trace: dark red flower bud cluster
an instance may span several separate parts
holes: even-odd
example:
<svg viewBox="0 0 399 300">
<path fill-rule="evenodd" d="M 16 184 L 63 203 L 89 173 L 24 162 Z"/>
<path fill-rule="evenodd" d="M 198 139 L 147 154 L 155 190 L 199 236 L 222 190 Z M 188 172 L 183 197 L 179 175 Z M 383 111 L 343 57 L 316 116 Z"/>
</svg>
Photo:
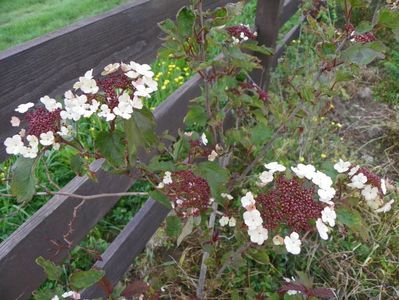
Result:
<svg viewBox="0 0 399 300">
<path fill-rule="evenodd" d="M 373 33 L 369 32 L 364 34 L 359 35 L 355 35 L 354 38 L 356 42 L 362 43 L 366 43 L 371 42 L 376 40 L 376 38 Z"/>
<path fill-rule="evenodd" d="M 242 34 L 251 40 L 256 40 L 257 38 L 257 36 L 252 32 L 248 26 L 242 25 L 237 25 L 235 26 L 231 26 L 226 28 L 226 29 L 230 36 L 240 39 L 241 38 L 242 39 L 243 38 Z"/>
<path fill-rule="evenodd" d="M 46 133 L 49 131 L 56 133 L 60 128 L 60 109 L 50 112 L 43 107 L 39 107 L 34 110 L 30 111 L 25 114 L 25 118 L 28 124 L 27 129 L 27 135 L 33 135 L 39 138 L 41 133 Z"/>
<path fill-rule="evenodd" d="M 211 149 L 200 142 L 201 141 L 195 140 L 197 141 L 189 141 L 190 146 L 188 159 L 190 164 L 195 158 L 204 157 L 208 157 L 208 155 L 210 155 L 212 151 L 212 149 Z"/>
<path fill-rule="evenodd" d="M 275 187 L 266 194 L 260 194 L 256 199 L 256 205 L 261 214 L 266 228 L 269 229 L 274 229 L 281 225 L 286 225 L 296 232 L 313 231 L 315 228 L 314 223 L 312 226 L 311 221 L 315 221 L 321 217 L 321 212 L 324 208 L 323 204 L 315 200 L 315 192 L 314 188 L 306 188 L 301 180 L 297 178 L 287 179 L 283 176 L 281 176 L 276 179 Z"/>
<path fill-rule="evenodd" d="M 261 100 L 265 102 L 268 100 L 268 96 L 267 92 L 261 89 L 258 85 L 254 83 L 244 82 L 245 83 L 241 83 L 240 87 L 243 89 L 248 90 L 254 90 L 258 95 Z"/>
<path fill-rule="evenodd" d="M 354 39 L 353 40 L 359 43 L 366 43 L 371 42 L 376 40 L 376 38 L 373 33 L 369 32 L 362 34 L 355 34 L 355 27 L 351 24 L 346 24 L 344 29 L 345 29 L 346 34 L 350 37 Z"/>
<path fill-rule="evenodd" d="M 351 24 L 349 23 L 345 25 L 344 29 L 347 35 L 349 36 L 355 31 L 355 27 Z"/>
<path fill-rule="evenodd" d="M 177 215 L 182 217 L 197 216 L 202 212 L 209 208 L 211 195 L 210 188 L 206 180 L 196 175 L 191 170 L 184 170 L 172 173 L 172 183 L 165 185 L 164 190 L 166 195 L 170 198 L 173 203 L 174 209 Z"/>
<path fill-rule="evenodd" d="M 118 98 L 118 94 L 116 93 L 116 89 L 121 89 L 123 90 L 132 89 L 132 79 L 125 75 L 125 74 L 120 68 L 118 70 L 110 74 L 106 75 L 106 77 L 97 80 L 98 85 L 104 92 L 108 101 L 108 105 L 111 110 L 118 105 L 119 101 Z"/>
</svg>

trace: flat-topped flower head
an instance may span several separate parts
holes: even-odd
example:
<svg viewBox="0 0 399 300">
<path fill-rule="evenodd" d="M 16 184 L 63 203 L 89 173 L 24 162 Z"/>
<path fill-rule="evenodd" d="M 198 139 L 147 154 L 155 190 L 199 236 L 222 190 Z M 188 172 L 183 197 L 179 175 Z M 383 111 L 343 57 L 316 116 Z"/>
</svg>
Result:
<svg viewBox="0 0 399 300">
<path fill-rule="evenodd" d="M 233 41 L 237 41 L 236 43 L 250 39 L 251 40 L 255 40 L 257 39 L 257 35 L 256 33 L 251 31 L 250 27 L 247 25 L 239 24 L 241 25 L 229 26 L 231 27 L 226 27 L 226 29 L 230 36 L 232 37 Z"/>
<path fill-rule="evenodd" d="M 311 223 L 321 216 L 321 212 L 325 205 L 321 202 L 316 200 L 316 194 L 314 188 L 309 188 L 307 183 L 295 177 L 290 180 L 282 176 L 276 179 L 274 187 L 265 193 L 258 195 L 254 201 L 258 210 L 260 211 L 266 228 L 270 230 L 275 229 L 283 225 L 288 227 L 297 232 L 305 232 L 315 230 Z"/>
<path fill-rule="evenodd" d="M 27 122 L 27 135 L 34 135 L 39 138 L 42 133 L 46 133 L 50 131 L 54 132 L 58 132 L 60 128 L 61 117 L 60 116 L 60 109 L 51 112 L 43 107 L 39 107 L 31 111 L 30 111 L 25 114 L 25 118 Z"/>
<path fill-rule="evenodd" d="M 301 241 L 299 238 L 299 237 L 298 233 L 294 232 L 293 232 L 289 235 L 291 236 L 286 236 L 284 239 L 284 243 L 286 247 L 286 250 L 290 253 L 296 255 L 300 254 L 301 250 Z"/>
<path fill-rule="evenodd" d="M 196 216 L 208 209 L 212 201 L 210 201 L 211 197 L 211 193 L 210 188 L 206 180 L 196 175 L 191 170 L 184 170 L 171 173 L 165 172 L 164 180 L 166 178 L 163 189 L 164 192 L 172 202 L 175 211 L 178 216 L 186 217 L 191 216 Z"/>
<path fill-rule="evenodd" d="M 343 173 L 348 171 L 351 165 L 351 163 L 347 161 L 343 161 L 341 158 L 334 166 L 334 169 L 339 173 Z"/>
<path fill-rule="evenodd" d="M 233 198 L 233 196 L 229 194 L 225 193 L 221 193 L 221 197 L 224 198 L 229 199 L 227 200 L 232 200 Z"/>
<path fill-rule="evenodd" d="M 248 229 L 248 233 L 250 237 L 251 242 L 261 245 L 268 239 L 268 231 L 267 229 L 262 227 L 263 226 L 259 226 L 257 227 Z"/>
<path fill-rule="evenodd" d="M 233 217 L 232 216 L 229 220 L 229 224 L 228 222 L 229 227 L 235 227 L 236 225 L 236 219 Z"/>
</svg>

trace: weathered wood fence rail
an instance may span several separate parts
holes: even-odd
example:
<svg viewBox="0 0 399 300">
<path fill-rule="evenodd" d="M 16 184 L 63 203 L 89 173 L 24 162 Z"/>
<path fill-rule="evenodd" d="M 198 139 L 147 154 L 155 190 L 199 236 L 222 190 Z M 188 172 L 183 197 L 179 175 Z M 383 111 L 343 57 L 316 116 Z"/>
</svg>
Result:
<svg viewBox="0 0 399 300">
<path fill-rule="evenodd" d="M 14 133 L 9 124 L 14 108 L 19 104 L 37 99 L 46 94 L 53 96 L 61 95 L 83 73 L 94 66 L 98 66 L 97 71 L 111 62 L 134 60 L 143 63 L 152 61 L 161 42 L 157 38 L 160 34 L 157 23 L 167 18 L 174 17 L 179 8 L 188 4 L 187 0 L 160 1 L 156 0 L 138 0 L 105 14 L 82 21 L 66 28 L 0 53 L 0 161 L 6 157 L 3 144 L 4 138 Z M 67 249 L 62 250 L 55 255 L 50 240 L 62 241 L 75 207 L 83 201 L 66 196 L 55 196 L 50 200 L 0 245 L 0 298 L 4 300 L 28 299 L 33 291 L 41 285 L 46 278 L 40 267 L 36 265 L 35 260 L 39 255 L 60 262 L 68 255 Z M 134 257 L 140 253 L 168 213 L 167 208 L 149 198 L 144 205 L 102 255 L 102 260 L 95 263 L 95 267 L 105 270 L 107 279 L 114 285 L 127 270 Z M 269 47 L 277 48 L 273 57 L 261 57 L 264 70 L 254 75 L 256 80 L 267 86 L 271 69 L 283 53 L 284 47 L 299 35 L 300 24 L 291 29 L 283 39 L 281 44 L 276 47 L 277 38 L 280 27 L 298 10 L 301 0 L 258 0 L 256 23 L 259 41 Z M 180 128 L 190 100 L 199 94 L 200 78 L 195 75 L 154 110 L 159 132 L 167 130 L 173 134 Z M 132 178 L 109 174 L 101 170 L 102 161 L 98 160 L 91 165 L 91 169 L 97 174 L 98 182 L 93 182 L 86 177 L 76 177 L 63 188 L 63 192 L 85 195 L 126 191 L 135 183 Z M 77 245 L 118 200 L 118 196 L 85 201 L 79 211 L 70 240 Z M 83 292 L 83 298 L 101 297 L 103 292 L 97 285 Z M 205 7 L 214 7 L 237 1 L 227 0 L 205 0 Z"/>
</svg>

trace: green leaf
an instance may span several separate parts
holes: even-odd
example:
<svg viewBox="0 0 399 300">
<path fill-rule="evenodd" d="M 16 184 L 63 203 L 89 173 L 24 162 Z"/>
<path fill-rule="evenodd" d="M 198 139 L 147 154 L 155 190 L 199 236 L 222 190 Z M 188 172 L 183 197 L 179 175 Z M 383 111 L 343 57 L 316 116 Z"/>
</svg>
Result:
<svg viewBox="0 0 399 300">
<path fill-rule="evenodd" d="M 258 42 L 250 40 L 249 40 L 245 42 L 241 44 L 240 43 L 240 47 L 247 50 L 256 52 L 267 56 L 272 55 L 273 55 L 273 50 L 263 45 L 258 45 Z"/>
<path fill-rule="evenodd" d="M 171 204 L 171 200 L 165 195 L 161 192 L 157 190 L 154 190 L 149 192 L 149 196 L 154 200 L 159 202 L 165 206 L 170 209 L 172 208 Z"/>
<path fill-rule="evenodd" d="M 182 226 L 180 218 L 176 216 L 168 216 L 166 219 L 166 231 L 167 235 L 171 237 L 176 238 L 179 236 L 182 231 Z"/>
<path fill-rule="evenodd" d="M 367 45 L 372 43 L 370 43 L 366 44 L 355 44 L 351 46 L 344 51 L 342 53 L 342 57 L 345 61 L 353 63 L 359 65 L 366 65 L 370 63 L 376 59 L 377 58 L 385 58 L 384 54 L 372 48 L 374 46 L 372 45 Z"/>
<path fill-rule="evenodd" d="M 335 81 L 338 82 L 343 82 L 352 80 L 354 77 L 352 72 L 340 69 L 336 72 L 336 76 Z"/>
<path fill-rule="evenodd" d="M 192 9 L 191 9 L 187 7 L 182 7 L 177 14 L 176 21 L 177 19 L 177 29 L 180 35 L 185 36 L 191 35 L 192 33 L 193 28 L 195 19 L 195 15 Z"/>
<path fill-rule="evenodd" d="M 222 168 L 218 163 L 214 162 L 207 161 L 194 165 L 193 171 L 196 175 L 206 179 L 211 189 L 212 193 L 215 198 L 219 197 L 221 191 L 224 190 L 224 186 L 228 181 L 230 177 L 229 171 L 225 168 Z"/>
<path fill-rule="evenodd" d="M 378 18 L 378 22 L 379 24 L 387 27 L 392 29 L 396 29 L 399 28 L 399 14 L 397 11 L 391 10 L 387 8 L 382 8 L 379 12 Z"/>
<path fill-rule="evenodd" d="M 152 147 L 154 147 L 157 141 L 157 136 L 155 131 L 156 125 L 153 115 L 149 109 L 144 107 L 140 110 L 135 110 L 132 115 L 130 119 L 124 121 L 124 125 L 128 148 L 129 160 L 130 165 L 133 165 L 136 159 L 137 153 L 140 149 L 144 149 L 148 150 Z"/>
<path fill-rule="evenodd" d="M 182 229 L 182 231 L 179 236 L 177 240 L 177 248 L 185 238 L 192 233 L 194 225 L 194 220 L 193 216 L 190 216 L 187 220 L 185 224 Z"/>
<path fill-rule="evenodd" d="M 77 290 L 90 287 L 91 286 L 96 283 L 100 280 L 105 276 L 105 271 L 101 270 L 97 270 L 91 269 L 93 270 L 84 271 L 80 271 L 72 273 L 69 278 L 70 282 L 70 284 L 73 288 Z"/>
<path fill-rule="evenodd" d="M 72 155 L 69 159 L 69 164 L 71 168 L 71 170 L 77 175 L 81 177 L 84 171 L 84 166 L 82 157 L 78 154 L 74 154 L 76 155 Z"/>
<path fill-rule="evenodd" d="M 177 28 L 174 22 L 170 19 L 167 19 L 159 23 L 158 24 L 159 28 L 164 32 L 169 35 L 170 35 L 174 36 L 177 31 Z"/>
<path fill-rule="evenodd" d="M 373 28 L 373 24 L 367 21 L 363 21 L 357 26 L 356 27 L 356 32 L 360 34 L 361 34 L 371 31 Z"/>
<path fill-rule="evenodd" d="M 262 249 L 248 249 L 245 254 L 250 258 L 259 263 L 264 265 L 268 265 L 270 262 L 269 256 L 266 249 L 260 248 Z"/>
<path fill-rule="evenodd" d="M 394 28 L 396 29 L 392 29 L 392 32 L 396 41 L 399 42 L 399 28 Z"/>
<path fill-rule="evenodd" d="M 147 166 L 148 169 L 153 172 L 166 171 L 173 171 L 177 168 L 176 167 L 173 161 L 168 160 L 166 161 L 162 161 L 160 156 L 158 155 L 157 155 L 152 158 L 151 159 Z"/>
<path fill-rule="evenodd" d="M 272 130 L 268 127 L 261 123 L 250 129 L 251 141 L 253 144 L 258 145 L 262 145 L 264 144 L 271 138 L 272 134 Z"/>
<path fill-rule="evenodd" d="M 34 170 L 36 160 L 22 157 L 19 157 L 12 167 L 11 170 L 11 193 L 17 197 L 17 202 L 19 203 L 26 202 L 30 201 L 33 197 L 36 191 L 35 186 L 37 182 Z"/>
<path fill-rule="evenodd" d="M 97 134 L 95 141 L 95 145 L 96 149 L 109 163 L 115 167 L 122 167 L 125 163 L 125 155 L 124 134 L 120 131 L 116 131 L 110 132 L 106 131 L 102 131 Z"/>
<path fill-rule="evenodd" d="M 206 125 L 208 118 L 207 113 L 203 105 L 191 105 L 187 114 L 184 119 L 184 123 L 189 127 L 198 126 L 202 127 Z"/>
<path fill-rule="evenodd" d="M 361 215 L 357 210 L 348 208 L 346 207 L 341 207 L 336 209 L 337 217 L 337 223 L 339 223 L 346 226 L 352 231 L 355 233 L 359 234 L 362 238 L 366 240 L 368 237 L 368 233 L 367 226 L 365 226 L 363 219 Z"/>
<path fill-rule="evenodd" d="M 59 266 L 55 265 L 52 261 L 44 259 L 42 256 L 39 256 L 35 261 L 44 271 L 46 274 L 49 280 L 55 280 L 55 281 L 59 280 L 60 277 L 62 273 L 62 268 Z"/>
</svg>

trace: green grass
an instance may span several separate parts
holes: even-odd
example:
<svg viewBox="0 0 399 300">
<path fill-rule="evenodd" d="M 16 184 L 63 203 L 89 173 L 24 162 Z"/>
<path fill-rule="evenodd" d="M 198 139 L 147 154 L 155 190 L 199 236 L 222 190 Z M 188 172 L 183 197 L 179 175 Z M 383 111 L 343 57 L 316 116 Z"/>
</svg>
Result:
<svg viewBox="0 0 399 300">
<path fill-rule="evenodd" d="M 127 0 L 0 0 L 0 50 L 3 50 L 53 31 L 61 28 L 81 19 L 101 13 L 123 3 L 129 2 Z"/>
</svg>

